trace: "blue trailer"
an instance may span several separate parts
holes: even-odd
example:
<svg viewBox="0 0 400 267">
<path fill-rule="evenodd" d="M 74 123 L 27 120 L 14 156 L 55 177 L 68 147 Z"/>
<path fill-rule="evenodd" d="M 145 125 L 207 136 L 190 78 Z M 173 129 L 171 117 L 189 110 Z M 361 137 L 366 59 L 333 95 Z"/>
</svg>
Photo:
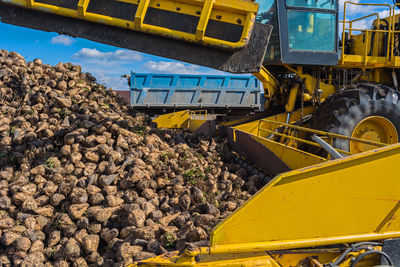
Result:
<svg viewBox="0 0 400 267">
<path fill-rule="evenodd" d="M 131 73 L 130 84 L 131 94 L 131 105 L 136 109 L 149 111 L 154 113 L 180 110 L 187 109 L 199 109 L 215 111 L 217 113 L 262 111 L 264 103 L 264 96 L 261 84 L 258 79 L 252 76 L 229 76 L 207 75 L 159 74 Z"/>
</svg>

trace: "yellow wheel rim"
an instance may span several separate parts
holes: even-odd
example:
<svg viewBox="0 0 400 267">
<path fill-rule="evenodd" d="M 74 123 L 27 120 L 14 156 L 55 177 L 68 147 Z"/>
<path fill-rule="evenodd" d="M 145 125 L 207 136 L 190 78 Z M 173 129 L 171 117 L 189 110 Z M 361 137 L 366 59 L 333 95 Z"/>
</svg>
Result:
<svg viewBox="0 0 400 267">
<path fill-rule="evenodd" d="M 372 116 L 367 118 L 366 118 L 359 123 L 358 124 L 353 131 L 351 137 L 372 141 L 389 144 L 398 143 L 398 134 L 396 129 L 392 122 L 385 118 L 381 116 Z M 358 153 L 370 150 L 376 148 L 376 146 L 353 141 L 350 141 L 350 153 Z"/>
</svg>

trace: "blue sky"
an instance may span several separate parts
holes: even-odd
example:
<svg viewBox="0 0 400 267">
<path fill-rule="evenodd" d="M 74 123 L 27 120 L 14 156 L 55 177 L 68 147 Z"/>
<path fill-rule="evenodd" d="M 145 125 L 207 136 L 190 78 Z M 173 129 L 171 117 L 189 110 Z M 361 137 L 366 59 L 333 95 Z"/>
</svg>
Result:
<svg viewBox="0 0 400 267">
<path fill-rule="evenodd" d="M 29 61 L 38 58 L 42 59 L 45 63 L 54 65 L 61 61 L 64 62 L 70 62 L 81 65 L 84 71 L 90 72 L 96 76 L 98 81 L 117 90 L 127 90 L 128 87 L 125 79 L 120 78 L 121 75 L 130 73 L 131 70 L 135 72 L 170 73 L 217 74 L 222 74 L 224 73 L 211 69 L 197 66 L 137 52 L 97 43 L 83 39 L 59 35 L 56 33 L 49 33 L 0 23 L 0 49 L 5 49 L 9 51 L 15 51 L 21 54 Z M 377 11 L 382 16 L 387 16 L 388 12 L 384 11 L 380 8 L 374 9 L 370 7 L 349 6 L 349 10 L 350 18 L 360 17 L 367 12 Z M 363 21 L 358 22 L 357 26 L 364 28 L 368 27 L 372 21 L 367 19 Z M 391 3 L 390 1 L 378 0 L 373 3 Z M 339 0 L 342 7 L 344 0 Z M 373 1 L 369 0 L 361 2 L 366 3 Z M 352 2 L 360 2 L 360 0 L 355 0 Z"/>
<path fill-rule="evenodd" d="M 55 65 L 59 62 L 70 62 L 81 65 L 84 71 L 90 72 L 96 76 L 98 81 L 117 90 L 128 90 L 126 79 L 120 78 L 121 75 L 128 74 L 132 71 L 137 72 L 199 74 L 222 74 L 224 73 L 212 69 L 184 63 L 172 60 L 102 44 L 79 38 L 73 38 L 55 33 L 51 33 L 0 23 L 0 49 L 5 49 L 9 51 L 15 51 L 24 56 L 26 60 L 31 61 L 36 58 L 40 58 L 44 63 Z"/>
</svg>

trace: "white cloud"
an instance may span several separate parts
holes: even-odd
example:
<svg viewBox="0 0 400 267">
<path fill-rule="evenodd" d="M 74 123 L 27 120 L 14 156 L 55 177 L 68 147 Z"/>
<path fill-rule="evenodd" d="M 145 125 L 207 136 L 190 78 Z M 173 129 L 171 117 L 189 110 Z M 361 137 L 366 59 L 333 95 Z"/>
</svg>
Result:
<svg viewBox="0 0 400 267">
<path fill-rule="evenodd" d="M 358 29 L 367 29 L 371 28 L 372 24 L 373 21 L 371 20 L 360 20 L 362 21 L 358 21 L 354 23 L 353 22 L 353 27 L 351 28 Z"/>
<path fill-rule="evenodd" d="M 389 13 L 390 8 L 387 6 L 381 5 L 383 6 L 363 5 L 356 5 L 348 3 L 347 2 L 346 9 L 346 20 L 349 20 L 361 17 L 367 15 L 375 13 L 379 13 L 380 18 L 386 17 L 390 14 Z M 344 3 L 349 0 L 339 0 L 339 12 L 341 17 L 343 17 L 344 5 Z M 363 4 L 369 4 L 368 2 L 357 0 L 352 0 L 351 2 L 358 4 L 360 3 Z M 376 0 L 372 2 L 374 3 L 381 4 L 388 4 L 388 2 L 386 1 L 380 0 Z M 371 17 L 368 19 L 372 19 L 375 17 Z"/>
<path fill-rule="evenodd" d="M 351 4 L 347 4 L 346 7 L 346 17 L 348 17 L 350 15 L 358 14 L 364 12 L 362 11 L 363 7 L 361 6 Z M 347 0 L 339 0 L 339 11 L 343 16 L 343 13 L 344 5 Z M 358 3 L 361 1 L 359 0 L 354 0 L 353 3 Z"/>
<path fill-rule="evenodd" d="M 130 90 L 126 80 L 119 77 L 122 75 L 131 73 L 132 62 L 136 62 L 141 61 L 144 57 L 141 53 L 127 50 L 119 49 L 110 52 L 106 52 L 93 48 L 83 48 L 72 56 L 73 63 L 81 65 L 84 71 L 92 73 L 97 79 L 97 81 L 116 90 Z"/>
<path fill-rule="evenodd" d="M 123 64 L 119 64 L 119 62 L 113 62 L 99 61 L 95 63 L 83 61 L 73 61 L 72 64 L 78 64 L 82 66 L 82 71 L 90 73 L 95 76 L 98 82 L 105 85 L 105 86 L 113 88 L 115 90 L 129 90 L 129 87 L 125 78 L 121 78 L 120 76 L 126 74 L 130 74 L 131 70 L 130 66 L 126 66 Z"/>
<path fill-rule="evenodd" d="M 378 13 L 380 19 L 388 17 L 390 14 L 389 10 L 383 10 Z M 395 9 L 395 14 L 399 14 L 400 12 L 400 10 L 399 9 Z"/>
<path fill-rule="evenodd" d="M 95 48 L 83 48 L 72 56 L 77 59 L 92 59 L 106 61 L 139 61 L 143 59 L 143 55 L 138 52 L 126 50 L 122 50 L 120 49 L 113 52 L 104 52 L 100 51 Z"/>
<path fill-rule="evenodd" d="M 363 16 L 370 15 L 376 13 L 378 14 L 380 19 L 387 18 L 390 14 L 390 9 L 386 6 L 372 6 L 368 5 L 362 6 L 357 5 L 347 4 L 346 13 L 346 20 L 348 21 L 363 17 Z M 377 17 L 374 15 L 364 19 L 354 22 L 352 26 L 353 29 L 371 29 L 374 21 Z M 345 0 L 339 0 L 340 12 L 340 16 L 343 17 L 343 8 Z M 339 24 L 339 33 L 341 37 L 343 29 L 343 24 Z M 377 3 L 380 4 L 388 4 L 382 0 L 378 0 Z M 353 34 L 359 34 L 361 31 L 353 31 Z M 355 3 L 360 3 L 360 1 L 360 0 L 351 1 Z M 396 9 L 395 12 L 397 15 L 400 11 L 400 10 Z M 361 3 L 366 3 L 367 2 L 361 1 Z M 349 27 L 349 23 L 345 26 Z"/>
<path fill-rule="evenodd" d="M 118 76 L 110 76 L 103 73 L 96 73 L 94 74 L 97 79 L 98 82 L 112 88 L 114 90 L 129 90 L 129 86 L 126 78 L 122 78 Z"/>
<path fill-rule="evenodd" d="M 198 74 L 202 73 L 199 70 L 200 67 L 195 65 L 180 63 L 182 62 L 162 61 L 156 62 L 151 60 L 146 62 L 143 66 L 147 71 L 159 73 L 164 73 L 185 74 Z"/>
<path fill-rule="evenodd" d="M 77 41 L 73 38 L 65 35 L 59 35 L 51 38 L 51 44 L 59 44 L 67 46 L 73 45 L 72 44 Z"/>
</svg>

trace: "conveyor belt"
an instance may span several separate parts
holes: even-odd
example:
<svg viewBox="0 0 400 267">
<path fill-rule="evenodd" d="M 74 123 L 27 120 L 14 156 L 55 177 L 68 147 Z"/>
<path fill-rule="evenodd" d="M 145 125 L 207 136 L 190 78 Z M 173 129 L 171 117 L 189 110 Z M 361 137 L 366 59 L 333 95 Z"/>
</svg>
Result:
<svg viewBox="0 0 400 267">
<path fill-rule="evenodd" d="M 254 23 L 250 39 L 245 47 L 240 49 L 234 50 L 220 49 L 222 47 L 206 46 L 191 42 L 168 38 L 153 34 L 147 34 L 142 32 L 104 24 L 73 18 L 52 13 L 46 13 L 17 6 L 8 5 L 0 0 L 0 16 L 2 22 L 24 27 L 63 34 L 88 39 L 97 42 L 146 53 L 169 58 L 194 64 L 234 73 L 253 73 L 259 71 L 263 61 L 271 32 L 273 26 Z M 172 15 L 177 14 L 175 19 L 170 19 L 171 23 L 182 24 L 181 16 L 187 16 L 183 14 L 172 13 Z M 215 33 L 209 33 L 215 35 L 218 29 L 209 28 Z M 213 25 L 210 19 L 210 27 L 218 27 Z M 224 27 L 222 24 L 221 32 L 222 36 Z M 157 14 L 154 18 L 161 18 Z"/>
</svg>

